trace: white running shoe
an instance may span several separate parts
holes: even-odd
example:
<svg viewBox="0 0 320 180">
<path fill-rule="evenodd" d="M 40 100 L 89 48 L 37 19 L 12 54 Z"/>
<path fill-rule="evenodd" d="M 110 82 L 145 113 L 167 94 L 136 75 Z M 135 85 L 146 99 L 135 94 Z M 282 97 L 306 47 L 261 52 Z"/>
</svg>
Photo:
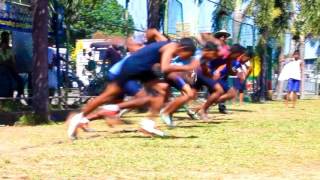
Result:
<svg viewBox="0 0 320 180">
<path fill-rule="evenodd" d="M 118 115 L 120 117 L 121 117 L 125 114 L 131 111 L 130 109 L 124 109 L 120 110 L 120 111 Z"/>
<path fill-rule="evenodd" d="M 79 113 L 75 115 L 69 120 L 68 119 L 69 123 L 68 129 L 67 131 L 68 137 L 72 140 L 78 139 L 77 138 L 77 131 L 78 127 L 82 124 L 88 123 L 89 121 L 89 120 L 83 117 L 83 113 Z"/>
<path fill-rule="evenodd" d="M 141 128 L 149 133 L 157 135 L 162 137 L 165 136 L 165 133 L 162 131 L 155 128 L 155 122 L 153 120 L 147 119 L 145 119 L 140 122 Z"/>
<path fill-rule="evenodd" d="M 160 113 L 160 118 L 166 125 L 170 127 L 174 127 L 174 123 L 173 122 L 172 117 L 173 116 L 169 115 L 163 113 L 164 110 L 161 110 Z"/>
</svg>

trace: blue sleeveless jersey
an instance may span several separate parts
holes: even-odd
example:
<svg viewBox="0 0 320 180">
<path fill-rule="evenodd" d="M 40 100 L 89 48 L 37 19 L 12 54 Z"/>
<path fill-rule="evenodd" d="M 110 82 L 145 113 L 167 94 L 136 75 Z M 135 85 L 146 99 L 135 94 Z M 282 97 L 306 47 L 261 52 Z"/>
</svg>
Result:
<svg viewBox="0 0 320 180">
<path fill-rule="evenodd" d="M 226 64 L 226 60 L 224 59 L 217 59 L 209 61 L 208 66 L 211 71 L 211 72 L 213 75 L 216 70 L 218 68 L 222 65 Z"/>
<path fill-rule="evenodd" d="M 129 57 L 127 59 L 123 65 L 123 68 L 125 68 L 128 70 L 141 71 L 146 71 L 151 69 L 153 65 L 160 62 L 161 56 L 160 49 L 167 44 L 171 42 L 165 41 L 167 42 L 157 42 L 147 45 L 141 49 L 134 53 Z"/>
</svg>

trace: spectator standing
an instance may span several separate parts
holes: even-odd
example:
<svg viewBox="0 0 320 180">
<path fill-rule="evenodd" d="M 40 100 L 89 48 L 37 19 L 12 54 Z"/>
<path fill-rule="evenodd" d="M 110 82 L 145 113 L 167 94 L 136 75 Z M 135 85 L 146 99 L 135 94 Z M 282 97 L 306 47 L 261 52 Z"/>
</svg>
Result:
<svg viewBox="0 0 320 180">
<path fill-rule="evenodd" d="M 0 66 L 1 66 L 8 70 L 8 71 L 16 83 L 17 85 L 17 90 L 18 92 L 17 97 L 23 97 L 24 91 L 24 84 L 22 79 L 19 75 L 16 69 L 16 66 L 14 56 L 12 49 L 9 44 L 10 40 L 10 34 L 7 32 L 5 31 L 1 33 L 0 52 Z"/>
<path fill-rule="evenodd" d="M 55 94 L 55 92 L 58 88 L 58 82 L 57 71 L 56 58 L 55 49 L 53 47 L 53 41 L 49 39 L 48 56 L 48 80 L 49 92 L 49 96 L 54 96 Z"/>
<path fill-rule="evenodd" d="M 302 75 L 303 62 L 300 58 L 300 54 L 298 50 L 297 50 L 293 53 L 293 57 L 289 59 L 288 63 L 285 65 L 281 73 L 280 72 L 279 80 L 288 80 L 287 90 L 286 101 L 285 99 L 286 105 L 287 106 L 289 106 L 289 101 L 292 101 L 292 106 L 290 107 L 294 108 L 295 107 L 298 96 L 298 94 L 300 91 L 300 87 Z"/>
</svg>

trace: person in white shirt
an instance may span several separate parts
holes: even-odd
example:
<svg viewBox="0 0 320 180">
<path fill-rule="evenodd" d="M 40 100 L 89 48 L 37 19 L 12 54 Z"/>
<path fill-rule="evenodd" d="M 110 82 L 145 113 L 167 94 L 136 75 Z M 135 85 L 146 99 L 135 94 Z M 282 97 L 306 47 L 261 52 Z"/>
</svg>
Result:
<svg viewBox="0 0 320 180">
<path fill-rule="evenodd" d="M 286 101 L 286 106 L 289 106 L 289 101 L 292 101 L 292 106 L 290 107 L 294 108 L 296 104 L 297 97 L 297 93 L 301 92 L 300 91 L 300 82 L 302 78 L 302 74 L 303 62 L 300 58 L 300 54 L 298 50 L 297 50 L 293 53 L 293 57 L 290 60 L 285 66 L 284 69 L 288 69 L 287 70 L 284 76 L 285 76 L 285 79 L 288 80 Z"/>
</svg>

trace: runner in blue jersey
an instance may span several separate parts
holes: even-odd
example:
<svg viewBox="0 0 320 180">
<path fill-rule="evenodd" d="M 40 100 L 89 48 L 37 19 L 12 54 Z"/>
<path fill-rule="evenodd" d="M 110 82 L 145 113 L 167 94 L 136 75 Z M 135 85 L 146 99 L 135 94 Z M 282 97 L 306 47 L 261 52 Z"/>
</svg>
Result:
<svg viewBox="0 0 320 180">
<path fill-rule="evenodd" d="M 204 55 L 201 59 L 201 65 L 199 69 L 198 67 L 197 74 L 197 81 L 193 87 L 196 90 L 194 91 L 199 90 L 203 87 L 207 88 L 210 94 L 216 91 L 216 84 L 220 81 L 218 80 L 213 79 L 212 75 L 217 68 L 221 66 L 226 64 L 226 60 L 222 59 L 219 55 L 219 51 L 217 45 L 211 42 L 207 42 L 205 46 L 211 46 L 211 49 L 214 49 L 215 55 L 216 56 L 212 56 L 209 58 L 205 56 Z M 200 107 L 198 107 L 199 108 L 195 108 L 197 113 L 200 109 Z M 205 118 L 200 116 L 201 120 Z"/>
<path fill-rule="evenodd" d="M 230 48 L 228 44 L 227 45 L 227 40 L 230 36 L 230 32 L 229 34 L 226 30 L 221 30 L 213 34 L 210 32 L 203 32 L 199 35 L 202 35 L 198 38 L 199 42 L 203 42 L 201 43 L 207 42 L 211 42 L 217 45 L 219 50 L 219 58 L 223 60 L 226 60 L 230 53 Z M 226 106 L 224 102 L 218 104 L 218 108 L 220 113 L 224 114 L 228 114 Z"/>
<path fill-rule="evenodd" d="M 137 51 L 143 47 L 144 47 L 144 42 L 138 41 L 132 38 L 129 38 L 127 42 L 127 47 L 129 52 L 127 54 L 124 58 L 112 66 L 108 71 L 107 77 L 108 81 L 113 81 L 120 73 L 124 63 L 125 63 L 130 55 L 131 54 Z M 122 87 L 123 90 L 121 94 L 115 99 L 115 103 L 123 100 L 125 96 L 133 96 L 137 98 L 143 98 L 147 95 L 145 91 L 144 91 L 140 82 L 136 80 L 129 80 L 129 81 L 125 83 Z M 119 109 L 116 107 L 112 105 L 103 105 L 105 106 L 100 106 L 99 110 L 94 113 L 91 113 L 87 118 L 90 120 L 109 118 L 111 115 L 113 118 L 116 111 L 117 113 Z M 112 126 L 116 124 L 121 124 L 122 122 L 111 121 L 110 118 L 109 120 L 105 122 L 111 126 Z M 88 129 L 88 124 L 83 127 L 84 130 Z M 160 34 L 156 36 L 161 36 L 161 34 Z M 112 109 L 112 113 L 111 111 L 110 109 Z M 120 119 L 115 119 L 118 120 Z"/>
<path fill-rule="evenodd" d="M 178 42 L 157 42 L 147 45 L 131 55 L 124 63 L 120 75 L 116 76 L 114 81 L 109 84 L 108 85 L 102 94 L 87 103 L 84 107 L 81 113 L 79 113 L 69 118 L 69 123 L 68 134 L 69 138 L 74 139 L 77 137 L 77 130 L 82 124 L 90 122 L 86 117 L 98 107 L 103 104 L 111 101 L 122 92 L 122 87 L 128 80 L 140 80 L 149 88 L 156 92 L 150 104 L 151 113 L 148 119 L 142 121 L 141 126 L 142 129 L 152 134 L 163 135 L 165 134 L 161 131 L 156 129 L 153 119 L 159 111 L 164 102 L 166 91 L 157 77 L 152 70 L 152 68 L 156 63 L 160 63 L 161 71 L 164 73 L 168 73 L 176 71 L 187 71 L 195 68 L 196 64 L 192 63 L 188 65 L 182 66 L 170 65 L 171 59 L 176 56 L 179 56 L 186 59 L 193 55 L 195 50 L 195 46 L 193 40 L 185 37 Z"/>
<path fill-rule="evenodd" d="M 174 112 L 175 112 L 182 106 L 191 100 L 195 97 L 195 93 L 192 90 L 191 85 L 195 82 L 196 78 L 194 71 L 195 70 L 190 70 L 192 71 L 171 72 L 166 74 L 165 77 L 166 80 L 169 84 L 180 92 L 180 95 L 171 101 L 161 110 L 160 115 L 161 120 L 169 126 L 173 126 L 172 116 Z M 198 64 L 197 66 L 201 65 L 200 64 L 198 59 L 198 55 L 185 59 L 184 59 L 178 56 L 173 59 L 171 64 L 173 65 L 182 66 L 192 63 Z"/>
<path fill-rule="evenodd" d="M 213 71 L 211 73 L 213 79 L 217 82 L 214 87 L 214 91 L 207 99 L 207 100 L 202 106 L 199 111 L 200 116 L 204 118 L 204 119 L 208 119 L 207 115 L 207 111 L 209 107 L 213 104 L 215 104 L 229 100 L 235 97 L 236 95 L 237 89 L 234 87 L 229 88 L 228 81 L 228 77 L 229 75 L 233 75 L 238 76 L 243 81 L 246 77 L 242 69 L 242 64 L 243 64 L 252 58 L 252 53 L 248 51 L 243 47 L 239 45 L 233 45 L 231 48 L 231 53 L 227 59 L 226 64 L 224 64 L 217 68 Z"/>
</svg>

